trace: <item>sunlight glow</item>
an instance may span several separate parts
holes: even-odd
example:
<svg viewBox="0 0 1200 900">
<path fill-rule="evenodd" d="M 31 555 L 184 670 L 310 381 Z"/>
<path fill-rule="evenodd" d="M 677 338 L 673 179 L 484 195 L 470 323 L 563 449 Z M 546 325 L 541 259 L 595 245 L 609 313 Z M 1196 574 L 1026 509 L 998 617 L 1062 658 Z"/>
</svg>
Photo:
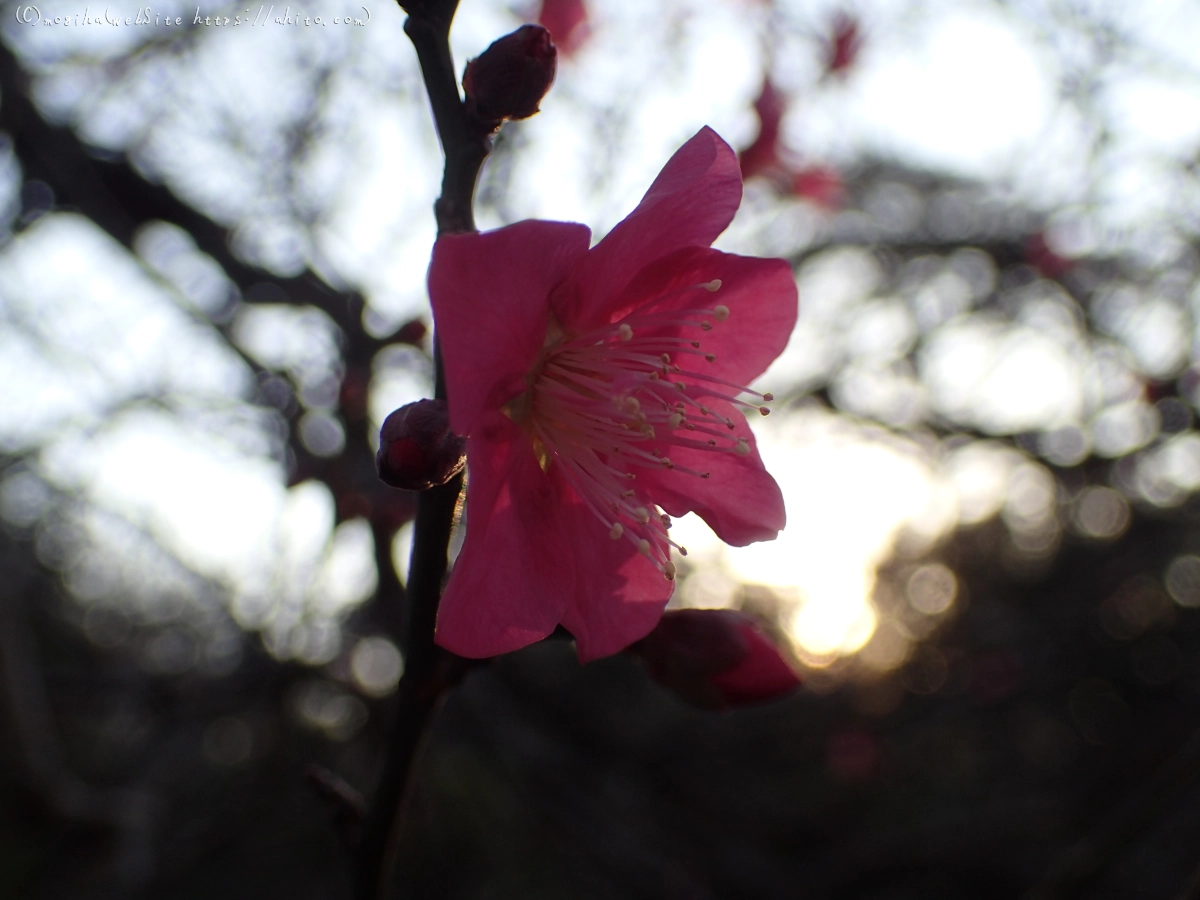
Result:
<svg viewBox="0 0 1200 900">
<path fill-rule="evenodd" d="M 780 603 L 780 617 L 802 661 L 813 666 L 826 665 L 839 656 L 855 653 L 871 639 L 878 619 L 872 600 L 877 566 L 888 558 L 905 528 L 919 532 L 928 543 L 952 525 L 955 511 L 915 445 L 873 438 L 830 413 L 812 410 L 798 413 L 780 424 L 762 423 L 757 430 L 761 455 L 783 490 L 790 522 L 776 541 L 727 549 L 695 515 L 684 518 L 673 530 L 673 537 L 687 546 L 698 571 L 686 579 L 679 602 L 686 605 L 730 605 L 733 592 L 722 578 L 707 572 L 708 566 L 724 568 L 735 582 L 768 587 Z"/>
</svg>

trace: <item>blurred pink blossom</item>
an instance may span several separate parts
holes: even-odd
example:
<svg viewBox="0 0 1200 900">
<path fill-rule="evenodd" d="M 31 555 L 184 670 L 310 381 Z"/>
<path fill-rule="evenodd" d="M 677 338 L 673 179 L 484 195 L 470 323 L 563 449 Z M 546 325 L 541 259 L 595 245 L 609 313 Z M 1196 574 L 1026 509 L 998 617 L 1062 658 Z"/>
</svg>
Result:
<svg viewBox="0 0 1200 900">
<path fill-rule="evenodd" d="M 763 174 L 770 175 L 782 167 L 779 142 L 781 121 L 787 106 L 786 98 L 778 91 L 769 79 L 765 79 L 759 95 L 754 102 L 754 108 L 760 120 L 759 134 L 751 145 L 741 152 L 739 158 L 743 179 Z"/>
<path fill-rule="evenodd" d="M 837 12 L 832 24 L 832 33 L 827 43 L 825 65 L 827 75 L 844 74 L 853 66 L 857 59 L 862 47 L 862 38 L 858 21 L 854 16 L 844 12 Z"/>
<path fill-rule="evenodd" d="M 841 206 L 844 198 L 844 183 L 839 172 L 830 166 L 822 165 L 811 165 L 792 172 L 790 188 L 793 195 L 805 199 L 826 210 L 832 210 Z"/>
<path fill-rule="evenodd" d="M 838 171 L 830 166 L 817 164 L 800 167 L 781 140 L 781 122 L 787 108 L 787 97 L 778 90 L 769 78 L 765 78 L 759 95 L 753 103 L 760 122 L 758 137 L 738 155 L 743 178 L 759 176 L 769 180 L 779 192 L 804 199 L 825 210 L 834 210 L 841 206 L 844 196 L 844 183 Z"/>
<path fill-rule="evenodd" d="M 584 0 L 542 0 L 535 21 L 550 32 L 554 42 L 562 54 L 569 57 L 579 50 L 587 40 L 590 34 L 590 27 L 587 7 Z"/>
</svg>

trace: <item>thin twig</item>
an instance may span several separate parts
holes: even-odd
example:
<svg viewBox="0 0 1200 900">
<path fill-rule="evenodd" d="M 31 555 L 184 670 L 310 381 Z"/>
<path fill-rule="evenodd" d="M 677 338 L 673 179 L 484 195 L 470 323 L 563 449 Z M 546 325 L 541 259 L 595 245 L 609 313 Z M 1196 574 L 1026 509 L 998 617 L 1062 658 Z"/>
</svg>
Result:
<svg viewBox="0 0 1200 900">
<path fill-rule="evenodd" d="M 465 671 L 464 662 L 437 648 L 433 641 L 438 603 L 448 564 L 447 549 L 463 483 L 460 475 L 444 485 L 424 492 L 418 497 L 403 630 L 405 673 L 401 680 L 380 781 L 372 801 L 359 853 L 355 896 L 360 900 L 377 900 L 390 895 L 392 872 L 398 851 L 404 801 L 414 763 L 437 702 Z M 439 235 L 474 231 L 473 196 L 478 173 L 491 146 L 488 137 L 471 135 L 465 116 L 449 46 L 449 30 L 459 0 L 429 0 L 409 5 L 410 15 L 404 26 L 417 52 L 445 160 L 442 193 L 435 206 Z M 435 336 L 434 349 L 436 398 L 446 399 L 440 352 Z"/>
</svg>

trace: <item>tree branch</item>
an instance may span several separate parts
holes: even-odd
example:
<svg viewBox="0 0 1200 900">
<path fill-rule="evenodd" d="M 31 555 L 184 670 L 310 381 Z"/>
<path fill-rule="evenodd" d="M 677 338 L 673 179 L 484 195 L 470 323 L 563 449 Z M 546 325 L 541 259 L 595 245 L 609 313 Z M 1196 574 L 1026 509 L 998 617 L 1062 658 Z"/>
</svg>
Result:
<svg viewBox="0 0 1200 900">
<path fill-rule="evenodd" d="M 447 550 L 462 486 L 461 475 L 442 486 L 423 492 L 418 499 L 404 621 L 405 673 L 399 685 L 397 704 L 381 777 L 372 803 L 358 860 L 355 897 L 359 900 L 378 900 L 388 895 L 398 846 L 405 795 L 415 759 L 440 696 L 461 677 L 469 663 L 435 647 L 434 632 L 442 585 L 448 566 Z M 419 59 L 445 161 L 442 192 L 434 207 L 439 235 L 474 231 L 473 198 L 478 173 L 490 149 L 490 137 L 472 135 L 466 119 L 449 46 L 449 30 L 459 0 L 430 0 L 406 4 L 410 14 L 404 25 Z M 435 397 L 446 399 L 439 346 L 434 338 Z"/>
</svg>

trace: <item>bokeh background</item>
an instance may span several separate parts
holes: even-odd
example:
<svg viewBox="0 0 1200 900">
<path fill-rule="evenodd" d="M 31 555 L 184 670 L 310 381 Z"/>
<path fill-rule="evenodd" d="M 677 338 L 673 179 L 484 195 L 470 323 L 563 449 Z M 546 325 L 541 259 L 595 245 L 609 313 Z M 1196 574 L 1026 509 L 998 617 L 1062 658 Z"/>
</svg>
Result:
<svg viewBox="0 0 1200 900">
<path fill-rule="evenodd" d="M 762 617 L 805 675 L 801 693 L 760 707 L 719 713 L 689 708 L 624 656 L 580 668 L 567 640 L 551 640 L 471 673 L 442 709 L 416 777 L 396 896 L 439 898 L 1200 898 L 1200 436 L 1194 425 L 1200 398 L 1200 8 L 1183 0 L 859 0 L 550 0 L 529 4 L 463 0 L 451 39 L 458 65 L 522 22 L 542 19 L 560 45 L 559 79 L 534 119 L 505 126 L 481 177 L 476 214 L 483 229 L 530 217 L 587 222 L 600 235 L 630 210 L 673 150 L 706 123 L 742 152 L 746 199 L 718 248 L 792 261 L 802 310 L 788 349 L 759 384 L 777 396 L 772 416 L 755 424 L 764 458 L 786 493 L 790 523 L 777 542 L 732 551 L 688 519 L 674 533 L 690 549 L 673 605 L 740 608 Z M 370 795 L 403 659 L 396 646 L 414 497 L 377 482 L 372 459 L 385 414 L 431 392 L 430 321 L 424 283 L 441 162 L 417 66 L 394 4 L 86 6 L 51 0 L 0 12 L 0 896 L 18 898 L 348 897 L 348 858 L 307 769 L 316 763 Z"/>
</svg>

